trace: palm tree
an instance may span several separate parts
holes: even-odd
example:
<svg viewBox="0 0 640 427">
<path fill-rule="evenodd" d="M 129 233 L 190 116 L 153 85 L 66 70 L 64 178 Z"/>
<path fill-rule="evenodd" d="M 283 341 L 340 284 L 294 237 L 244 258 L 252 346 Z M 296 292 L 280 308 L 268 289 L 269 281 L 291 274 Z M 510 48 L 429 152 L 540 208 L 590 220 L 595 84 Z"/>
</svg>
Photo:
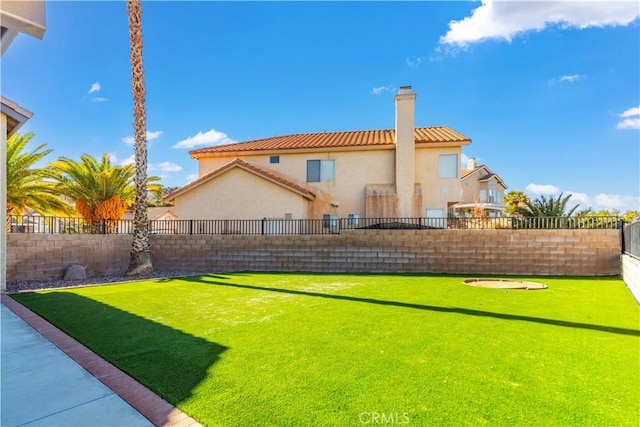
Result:
<svg viewBox="0 0 640 427">
<path fill-rule="evenodd" d="M 522 191 L 514 190 L 509 192 L 504 196 L 503 200 L 506 206 L 506 212 L 511 215 L 516 214 L 519 207 L 524 207 L 529 199 Z"/>
<path fill-rule="evenodd" d="M 120 166 L 112 164 L 109 156 L 106 152 L 99 160 L 88 154 L 83 154 L 80 161 L 62 157 L 49 165 L 44 175 L 52 181 L 53 189 L 57 192 L 75 201 L 76 210 L 84 219 L 90 222 L 91 231 L 95 233 L 105 232 L 111 232 L 116 225 L 118 220 L 122 219 L 126 210 L 133 204 L 135 192 L 134 179 L 135 168 L 132 164 Z M 156 192 L 161 191 L 161 186 L 152 182 L 159 181 L 159 177 L 149 177 L 145 186 L 149 191 Z"/>
<path fill-rule="evenodd" d="M 151 259 L 148 224 L 146 175 L 147 171 L 146 124 L 146 115 L 145 100 L 146 90 L 144 80 L 144 74 L 142 52 L 143 45 L 142 41 L 141 8 L 140 0 L 127 0 L 127 6 L 130 41 L 130 58 L 132 74 L 131 84 L 132 86 L 135 148 L 135 191 L 134 214 L 134 233 L 129 265 L 126 275 L 133 276 L 150 274 L 153 270 Z"/>
<path fill-rule="evenodd" d="M 557 198 L 551 197 L 547 199 L 544 195 L 539 198 L 532 201 L 528 199 L 525 203 L 525 206 L 516 207 L 516 212 L 526 217 L 568 217 L 572 216 L 579 206 L 579 203 L 567 211 L 567 204 L 572 195 L 563 196 L 562 192 Z"/>
<path fill-rule="evenodd" d="M 47 144 L 41 144 L 29 152 L 25 151 L 25 147 L 34 136 L 33 132 L 25 134 L 14 133 L 7 141 L 7 206 L 6 210 L 7 218 L 7 224 L 10 224 L 10 215 L 20 215 L 29 210 L 37 212 L 41 215 L 54 214 L 73 214 L 73 208 L 57 195 L 52 183 L 43 179 L 46 170 L 39 168 L 33 168 L 35 164 L 49 154 L 53 150 L 44 148 Z"/>
</svg>

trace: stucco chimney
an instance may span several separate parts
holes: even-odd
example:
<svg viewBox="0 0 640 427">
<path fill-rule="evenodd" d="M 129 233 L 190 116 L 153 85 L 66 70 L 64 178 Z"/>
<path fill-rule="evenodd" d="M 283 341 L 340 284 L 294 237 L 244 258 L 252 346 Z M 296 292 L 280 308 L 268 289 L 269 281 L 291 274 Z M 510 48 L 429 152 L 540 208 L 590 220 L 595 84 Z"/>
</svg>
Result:
<svg viewBox="0 0 640 427">
<path fill-rule="evenodd" d="M 467 170 L 472 171 L 470 170 L 474 170 L 477 166 L 477 163 L 475 158 L 469 158 L 467 162 Z"/>
<path fill-rule="evenodd" d="M 401 86 L 395 98 L 396 113 L 395 128 L 395 142 L 396 146 L 395 150 L 396 160 L 395 168 L 396 186 L 396 191 L 398 203 L 398 212 L 401 217 L 413 217 L 413 212 L 412 205 L 415 186 L 415 101 L 416 95 L 412 90 L 412 86 Z"/>
</svg>

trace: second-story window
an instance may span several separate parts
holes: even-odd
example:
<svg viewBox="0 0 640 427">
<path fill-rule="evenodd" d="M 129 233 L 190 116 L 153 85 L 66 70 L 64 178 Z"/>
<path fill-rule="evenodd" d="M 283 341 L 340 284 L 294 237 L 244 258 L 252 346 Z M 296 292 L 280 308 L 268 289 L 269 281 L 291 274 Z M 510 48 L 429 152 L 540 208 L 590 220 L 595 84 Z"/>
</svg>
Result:
<svg viewBox="0 0 640 427">
<path fill-rule="evenodd" d="M 439 157 L 439 167 L 438 171 L 439 175 L 439 178 L 458 178 L 458 172 L 459 168 L 458 163 L 458 158 L 457 154 L 440 154 Z"/>
<path fill-rule="evenodd" d="M 314 182 L 335 181 L 335 160 L 307 160 L 307 182 Z"/>
<path fill-rule="evenodd" d="M 276 164 L 280 163 L 280 156 L 270 156 L 270 163 L 272 164 Z"/>
</svg>

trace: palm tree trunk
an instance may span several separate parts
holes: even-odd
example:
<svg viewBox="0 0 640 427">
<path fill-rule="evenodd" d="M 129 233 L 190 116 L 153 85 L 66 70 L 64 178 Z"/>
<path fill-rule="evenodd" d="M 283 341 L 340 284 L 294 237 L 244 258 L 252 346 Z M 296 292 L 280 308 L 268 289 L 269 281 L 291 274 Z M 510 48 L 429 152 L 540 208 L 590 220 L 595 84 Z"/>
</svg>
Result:
<svg viewBox="0 0 640 427">
<path fill-rule="evenodd" d="M 129 265 L 126 275 L 131 276 L 149 275 L 153 270 L 151 259 L 148 226 L 148 219 L 146 202 L 147 198 L 147 162 L 146 129 L 145 90 L 142 53 L 141 0 L 127 0 L 127 5 L 130 39 L 132 78 L 131 82 L 132 86 L 135 146 L 135 160 L 136 172 L 134 180 L 136 188 L 134 207 L 134 228 L 132 248 Z"/>
</svg>

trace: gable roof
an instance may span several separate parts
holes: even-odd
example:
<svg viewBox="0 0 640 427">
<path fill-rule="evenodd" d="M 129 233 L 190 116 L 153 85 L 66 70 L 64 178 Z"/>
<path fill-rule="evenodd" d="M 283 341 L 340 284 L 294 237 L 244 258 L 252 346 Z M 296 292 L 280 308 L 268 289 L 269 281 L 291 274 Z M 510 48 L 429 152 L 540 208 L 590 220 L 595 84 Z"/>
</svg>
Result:
<svg viewBox="0 0 640 427">
<path fill-rule="evenodd" d="M 392 147 L 395 142 L 395 130 L 391 129 L 375 130 L 297 134 L 287 135 L 203 148 L 190 151 L 191 157 L 195 159 L 212 154 L 301 149 L 336 148 L 349 147 Z M 448 143 L 467 144 L 471 142 L 469 138 L 445 126 L 429 127 L 415 128 L 415 144 L 444 144 Z"/>
<path fill-rule="evenodd" d="M 275 173 L 243 160 L 237 158 L 232 161 L 223 165 L 217 169 L 198 179 L 168 194 L 163 198 L 166 202 L 174 199 L 178 196 L 187 192 L 205 183 L 230 170 L 237 167 L 298 194 L 310 200 L 314 200 L 316 196 L 312 191 L 289 180 Z"/>
<path fill-rule="evenodd" d="M 500 177 L 496 174 L 491 171 L 486 165 L 480 165 L 475 168 L 471 170 L 463 170 L 461 174 L 461 181 L 462 181 L 468 178 L 472 175 L 479 171 L 483 171 L 483 174 L 478 178 L 478 182 L 482 182 L 489 181 L 490 179 L 495 177 L 498 182 L 506 189 L 508 187 Z"/>
</svg>

